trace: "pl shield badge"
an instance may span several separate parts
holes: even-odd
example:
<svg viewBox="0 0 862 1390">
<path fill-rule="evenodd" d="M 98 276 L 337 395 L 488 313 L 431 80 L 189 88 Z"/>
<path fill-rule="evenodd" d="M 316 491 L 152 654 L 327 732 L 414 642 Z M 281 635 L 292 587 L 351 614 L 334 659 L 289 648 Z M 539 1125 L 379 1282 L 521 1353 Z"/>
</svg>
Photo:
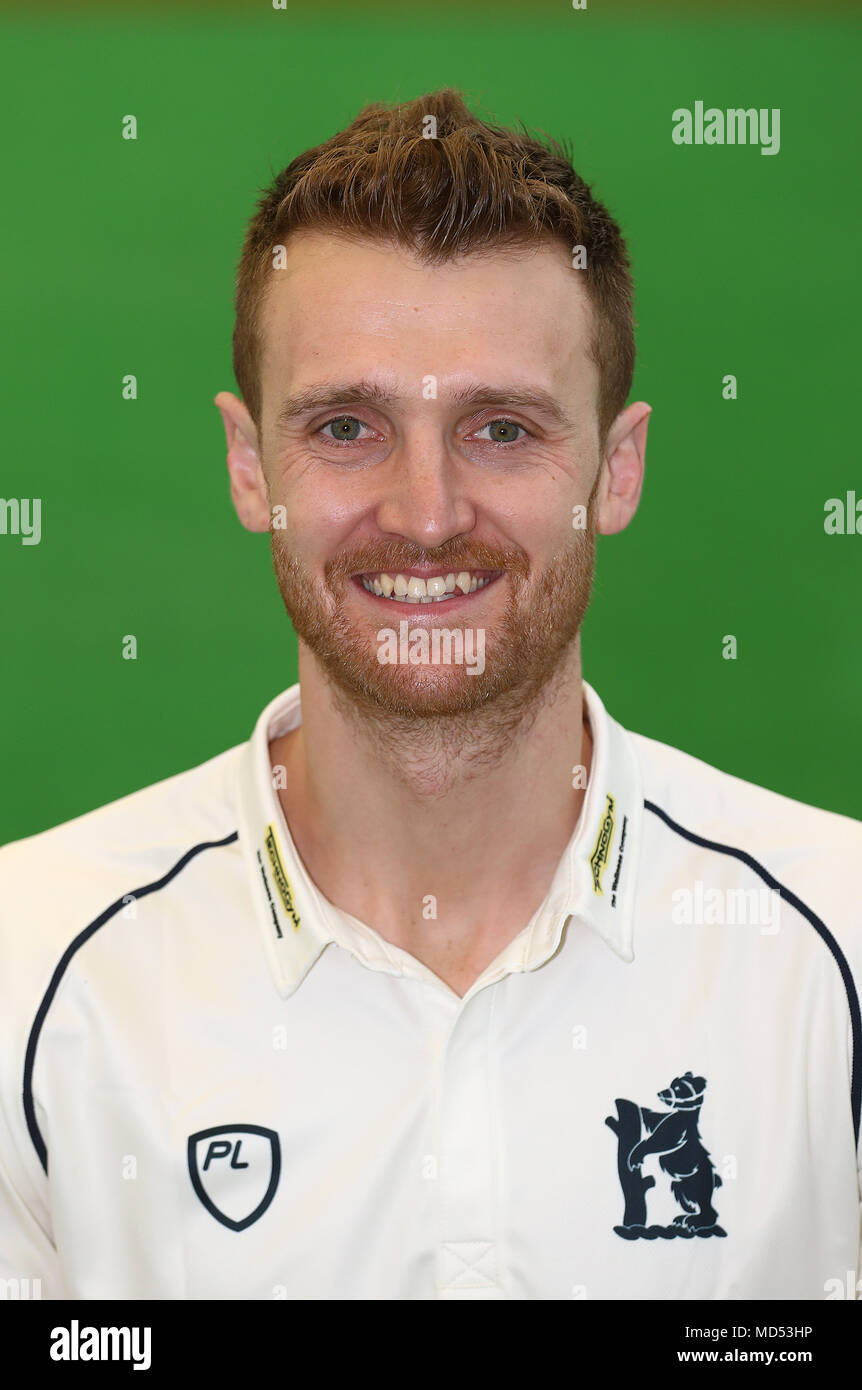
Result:
<svg viewBox="0 0 862 1390">
<path fill-rule="evenodd" d="M 195 1191 L 205 1208 L 217 1221 L 235 1231 L 241 1231 L 253 1224 L 269 1207 L 278 1185 L 281 1165 L 280 1143 L 277 1133 L 264 1127 L 252 1125 L 226 1125 L 199 1131 L 189 1137 L 187 1149 L 189 1174 Z"/>
</svg>

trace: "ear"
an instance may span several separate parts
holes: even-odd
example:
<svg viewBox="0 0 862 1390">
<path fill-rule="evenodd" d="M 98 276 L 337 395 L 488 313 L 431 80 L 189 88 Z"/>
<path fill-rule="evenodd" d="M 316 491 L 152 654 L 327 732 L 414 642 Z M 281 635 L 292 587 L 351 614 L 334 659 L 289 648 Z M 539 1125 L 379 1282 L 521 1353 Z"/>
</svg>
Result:
<svg viewBox="0 0 862 1390">
<path fill-rule="evenodd" d="M 223 390 L 215 396 L 214 402 L 222 417 L 227 441 L 227 465 L 230 477 L 231 497 L 240 522 L 249 530 L 254 532 L 269 531 L 271 516 L 268 486 L 259 460 L 257 429 L 244 403 L 232 393 Z"/>
<path fill-rule="evenodd" d="M 644 476 L 647 427 L 652 408 L 646 402 L 635 402 L 626 407 L 617 417 L 609 431 L 597 490 L 596 509 L 596 531 L 600 534 L 614 534 L 624 529 L 635 514 L 640 498 Z"/>
</svg>

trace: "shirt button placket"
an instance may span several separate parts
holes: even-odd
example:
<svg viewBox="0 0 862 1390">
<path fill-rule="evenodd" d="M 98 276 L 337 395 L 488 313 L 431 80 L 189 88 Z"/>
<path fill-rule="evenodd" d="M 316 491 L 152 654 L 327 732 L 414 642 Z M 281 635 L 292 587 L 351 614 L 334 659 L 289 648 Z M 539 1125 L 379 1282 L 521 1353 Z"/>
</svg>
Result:
<svg viewBox="0 0 862 1390">
<path fill-rule="evenodd" d="M 494 1299 L 507 1297 L 501 1281 L 497 1235 L 498 1165 L 494 1142 L 493 1088 L 490 1083 L 490 1019 L 493 1006 L 493 988 L 485 988 L 460 1004 L 451 1022 L 449 1036 L 439 1055 L 438 1132 L 438 1167 L 440 1238 L 437 1263 L 437 1297 L 443 1299 Z"/>
</svg>

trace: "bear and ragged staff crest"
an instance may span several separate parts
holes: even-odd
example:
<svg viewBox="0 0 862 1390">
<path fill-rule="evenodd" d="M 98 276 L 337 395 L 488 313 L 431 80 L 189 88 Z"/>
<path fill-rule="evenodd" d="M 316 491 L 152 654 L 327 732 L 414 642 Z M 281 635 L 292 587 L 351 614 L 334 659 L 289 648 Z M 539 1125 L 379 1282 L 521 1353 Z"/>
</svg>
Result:
<svg viewBox="0 0 862 1390">
<path fill-rule="evenodd" d="M 624 1199 L 623 1223 L 613 1228 L 623 1239 L 726 1236 L 712 1203 L 714 1192 L 723 1183 L 699 1134 L 699 1117 L 707 1081 L 689 1071 L 657 1093 L 667 1110 L 658 1112 L 625 1099 L 616 1099 L 617 1115 L 606 1117 L 605 1122 L 618 1138 L 618 1171 Z M 646 1193 L 655 1186 L 655 1178 L 643 1175 L 640 1168 L 649 1154 L 658 1154 L 660 1168 L 670 1177 L 670 1190 L 682 1210 L 670 1226 L 647 1223 Z"/>
</svg>

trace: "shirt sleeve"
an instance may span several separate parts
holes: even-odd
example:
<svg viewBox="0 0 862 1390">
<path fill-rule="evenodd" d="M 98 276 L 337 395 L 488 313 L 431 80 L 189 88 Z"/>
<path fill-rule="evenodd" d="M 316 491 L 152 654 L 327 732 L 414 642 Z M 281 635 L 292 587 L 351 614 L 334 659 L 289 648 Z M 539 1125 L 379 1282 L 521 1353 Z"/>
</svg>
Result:
<svg viewBox="0 0 862 1390">
<path fill-rule="evenodd" d="M 50 895 L 61 893 L 68 880 L 59 874 L 56 886 L 50 878 L 44 890 L 44 848 L 39 836 L 0 848 L 0 1301 L 71 1298 L 52 1230 L 49 1186 L 27 1129 L 22 1096 L 26 1047 L 33 1020 L 62 949 L 62 937 L 53 933 L 54 924 L 62 921 L 59 902 Z"/>
<path fill-rule="evenodd" d="M 58 1254 L 50 1238 L 13 1184 L 9 1171 L 8 1157 L 9 1133 L 0 1113 L 0 1300 L 56 1299 L 70 1297 L 64 1286 Z"/>
</svg>

